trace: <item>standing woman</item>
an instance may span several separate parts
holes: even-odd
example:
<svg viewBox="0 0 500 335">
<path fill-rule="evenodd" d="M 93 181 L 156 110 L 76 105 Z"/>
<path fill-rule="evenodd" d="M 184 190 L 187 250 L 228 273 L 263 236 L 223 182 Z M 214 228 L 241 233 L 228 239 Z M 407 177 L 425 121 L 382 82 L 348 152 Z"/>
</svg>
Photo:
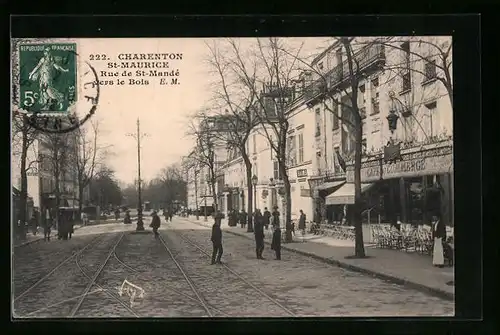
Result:
<svg viewBox="0 0 500 335">
<path fill-rule="evenodd" d="M 433 216 L 432 220 L 433 224 L 433 236 L 434 240 L 433 257 L 433 265 L 439 267 L 444 267 L 444 259 L 443 242 L 446 238 L 446 228 L 444 224 L 440 220 L 438 216 Z"/>
</svg>

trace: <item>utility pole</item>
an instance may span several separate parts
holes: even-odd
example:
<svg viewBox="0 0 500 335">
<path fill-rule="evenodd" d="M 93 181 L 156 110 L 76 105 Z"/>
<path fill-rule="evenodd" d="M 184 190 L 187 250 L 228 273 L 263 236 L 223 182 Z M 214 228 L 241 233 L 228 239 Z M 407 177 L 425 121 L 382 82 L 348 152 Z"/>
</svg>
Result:
<svg viewBox="0 0 500 335">
<path fill-rule="evenodd" d="M 137 148 L 138 170 L 138 218 L 136 231 L 145 231 L 143 220 L 142 205 L 142 191 L 141 182 L 142 184 L 141 177 L 141 155 L 140 157 L 141 151 L 141 147 L 140 143 L 142 138 L 149 135 L 142 133 L 141 135 L 140 128 L 140 121 L 138 117 L 137 122 L 137 131 L 135 135 L 130 133 L 126 135 L 132 137 L 137 141 Z"/>
<path fill-rule="evenodd" d="M 197 182 L 199 171 L 196 169 L 195 168 L 194 174 L 194 178 L 195 196 L 196 214 L 196 219 L 199 220 L 199 214 L 198 197 L 198 191 Z"/>
</svg>

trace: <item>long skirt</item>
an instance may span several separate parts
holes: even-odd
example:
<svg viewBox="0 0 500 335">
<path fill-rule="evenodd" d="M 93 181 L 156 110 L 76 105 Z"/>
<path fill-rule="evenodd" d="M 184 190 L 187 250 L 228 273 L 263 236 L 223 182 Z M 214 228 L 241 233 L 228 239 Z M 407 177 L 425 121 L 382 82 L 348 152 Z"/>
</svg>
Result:
<svg viewBox="0 0 500 335">
<path fill-rule="evenodd" d="M 444 265 L 444 253 L 443 249 L 442 238 L 436 238 L 438 237 L 434 238 L 433 258 L 433 265 Z"/>
</svg>

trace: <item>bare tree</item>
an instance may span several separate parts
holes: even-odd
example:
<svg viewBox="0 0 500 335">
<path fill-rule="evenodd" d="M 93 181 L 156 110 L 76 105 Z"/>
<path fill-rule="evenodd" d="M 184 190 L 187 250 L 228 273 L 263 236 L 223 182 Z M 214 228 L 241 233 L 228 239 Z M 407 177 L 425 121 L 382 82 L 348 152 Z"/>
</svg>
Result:
<svg viewBox="0 0 500 335">
<path fill-rule="evenodd" d="M 296 79 L 296 64 L 302 49 L 302 45 L 295 49 L 286 45 L 284 39 L 274 38 L 264 39 L 257 38 L 255 48 L 257 52 L 253 54 L 245 54 L 235 40 L 229 40 L 232 52 L 234 70 L 249 90 L 257 97 L 255 106 L 257 110 L 254 114 L 262 132 L 268 141 L 276 159 L 281 179 L 283 183 L 283 190 L 285 201 L 285 229 L 287 243 L 292 241 L 291 210 L 291 188 L 287 165 L 287 141 L 289 126 L 289 113 L 294 83 Z M 261 72 L 254 73 L 255 65 Z"/>
<path fill-rule="evenodd" d="M 61 205 L 61 196 L 64 190 L 64 186 L 68 179 L 67 175 L 69 164 L 72 160 L 71 156 L 74 154 L 69 148 L 71 147 L 70 140 L 70 134 L 44 134 L 43 139 L 41 139 L 41 145 L 46 146 L 44 151 L 48 154 L 41 154 L 42 158 L 49 166 L 52 175 L 54 179 L 54 188 L 51 192 L 55 194 L 56 206 L 56 226 L 59 222 L 59 208 Z"/>
<path fill-rule="evenodd" d="M 18 228 L 18 236 L 25 239 L 26 233 L 24 230 L 24 223 L 27 219 L 27 209 L 28 189 L 27 175 L 29 170 L 33 168 L 39 163 L 37 158 L 27 163 L 29 149 L 32 148 L 38 136 L 38 131 L 30 126 L 27 115 L 19 111 L 20 105 L 18 92 L 20 81 L 19 46 L 22 43 L 36 43 L 40 39 L 11 39 L 11 54 L 12 94 L 11 98 L 12 124 L 12 152 L 13 156 L 20 155 L 20 185 L 19 218 L 21 224 Z"/>
<path fill-rule="evenodd" d="M 191 182 L 194 184 L 195 208 L 196 219 L 199 220 L 198 194 L 198 177 L 200 172 L 199 163 L 196 159 L 194 159 L 195 152 L 193 151 L 191 154 L 183 158 L 182 163 L 182 167 L 185 173 L 185 181 L 188 186 Z"/>
<path fill-rule="evenodd" d="M 78 187 L 79 213 L 81 212 L 83 203 L 82 201 L 85 188 L 88 187 L 103 163 L 107 153 L 107 149 L 111 147 L 110 145 L 104 146 L 99 144 L 98 138 L 99 132 L 99 122 L 90 122 L 90 129 L 84 128 L 79 128 L 77 131 L 77 142 L 74 148 L 75 152 L 72 156 L 74 165 L 76 171 Z"/>
<path fill-rule="evenodd" d="M 217 202 L 216 184 L 219 171 L 219 163 L 216 156 L 216 146 L 219 145 L 217 137 L 215 135 L 215 130 L 212 126 L 213 118 L 207 115 L 205 111 L 201 111 L 192 119 L 198 121 L 197 125 L 193 120 L 189 126 L 188 134 L 194 138 L 196 142 L 196 146 L 191 158 L 197 162 L 199 167 L 207 171 L 207 174 L 203 181 L 208 183 L 213 201 L 214 210 L 217 210 L 218 206 Z"/>
<path fill-rule="evenodd" d="M 228 59 L 223 56 L 224 52 L 221 46 L 214 43 L 211 45 L 206 44 L 210 52 L 208 62 L 212 69 L 214 75 L 218 78 L 213 91 L 215 95 L 215 101 L 218 106 L 216 114 L 219 121 L 216 134 L 220 140 L 226 142 L 228 150 L 236 149 L 244 161 L 246 172 L 247 194 L 248 232 L 253 232 L 252 211 L 254 201 L 253 196 L 252 171 L 252 164 L 247 149 L 247 145 L 250 135 L 257 124 L 255 115 L 255 103 L 257 95 L 256 91 L 253 89 L 252 84 L 247 82 L 248 78 L 252 79 L 256 77 L 257 67 L 254 63 L 248 77 L 242 76 L 234 62 Z"/>
</svg>

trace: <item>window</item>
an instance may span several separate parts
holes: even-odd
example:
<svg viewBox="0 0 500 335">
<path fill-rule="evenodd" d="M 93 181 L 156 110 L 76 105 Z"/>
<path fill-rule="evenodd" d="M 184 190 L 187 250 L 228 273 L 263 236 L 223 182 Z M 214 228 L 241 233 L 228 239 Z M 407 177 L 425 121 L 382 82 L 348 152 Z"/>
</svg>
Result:
<svg viewBox="0 0 500 335">
<path fill-rule="evenodd" d="M 401 50 L 402 48 L 404 58 L 405 66 L 408 70 L 410 67 L 410 61 L 411 57 L 410 50 L 410 43 L 408 42 L 403 42 L 405 43 L 401 44 Z"/>
<path fill-rule="evenodd" d="M 316 131 L 315 135 L 316 137 L 321 136 L 321 125 L 320 112 L 320 108 L 316 108 L 315 111 L 316 127 Z"/>
<path fill-rule="evenodd" d="M 371 81 L 371 102 L 372 104 L 371 115 L 375 115 L 379 113 L 380 113 L 379 100 L 379 80 L 380 79 L 376 78 Z"/>
<path fill-rule="evenodd" d="M 403 56 L 404 68 L 402 72 L 402 91 L 407 91 L 411 89 L 411 68 L 410 63 L 411 59 L 410 46 L 410 42 L 406 42 L 401 45 L 401 49 L 403 53 Z"/>
<path fill-rule="evenodd" d="M 304 160 L 304 146 L 303 135 L 302 133 L 298 135 L 298 163 L 302 163 Z"/>
<path fill-rule="evenodd" d="M 429 134 L 431 137 L 435 135 L 435 133 L 434 129 L 439 129 L 439 125 L 435 117 L 435 114 L 437 105 L 436 100 L 432 102 L 428 103 L 424 106 L 428 109 L 428 115 L 427 113 L 429 125 L 428 130 L 429 128 Z"/>
<path fill-rule="evenodd" d="M 256 138 L 256 134 L 254 134 L 253 137 L 253 153 L 256 154 L 257 152 L 257 147 Z"/>
<path fill-rule="evenodd" d="M 411 74 L 409 70 L 405 70 L 407 71 L 402 75 L 402 91 L 407 91 L 411 89 Z"/>
<path fill-rule="evenodd" d="M 334 149 L 333 154 L 333 158 L 334 172 L 336 173 L 341 172 L 341 168 L 338 159 L 338 154 L 340 151 L 339 146 L 335 146 Z"/>
<path fill-rule="evenodd" d="M 430 81 L 436 78 L 437 76 L 436 64 L 436 60 L 427 60 L 425 61 L 424 70 L 424 76 L 425 74 L 424 82 Z"/>
<path fill-rule="evenodd" d="M 287 151 L 288 163 L 293 166 L 294 165 L 296 165 L 296 153 L 295 140 L 295 136 L 290 136 L 287 141 L 287 145 L 288 149 Z"/>
<path fill-rule="evenodd" d="M 281 174 L 280 174 L 278 161 L 274 161 L 273 164 L 273 176 L 275 180 L 280 180 L 281 178 Z"/>
<path fill-rule="evenodd" d="M 366 110 L 365 103 L 366 105 L 365 92 L 366 92 L 365 85 L 361 85 L 359 86 L 358 101 L 358 106 L 361 119 L 365 119 L 366 117 Z"/>
<path fill-rule="evenodd" d="M 333 110 L 332 117 L 332 130 L 336 130 L 339 129 L 339 105 L 338 101 L 334 101 L 333 103 L 332 110 Z"/>
<path fill-rule="evenodd" d="M 363 139 L 362 140 L 362 154 L 365 155 L 367 150 L 367 139 L 365 138 Z"/>
</svg>

